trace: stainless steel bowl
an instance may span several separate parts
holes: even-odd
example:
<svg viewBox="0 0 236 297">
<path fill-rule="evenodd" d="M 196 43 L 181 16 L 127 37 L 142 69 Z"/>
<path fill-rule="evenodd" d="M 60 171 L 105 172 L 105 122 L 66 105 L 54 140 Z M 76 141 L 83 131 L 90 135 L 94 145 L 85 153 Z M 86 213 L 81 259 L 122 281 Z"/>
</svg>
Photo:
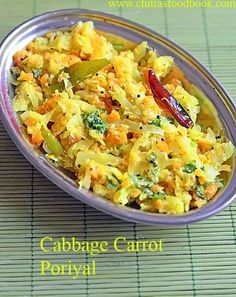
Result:
<svg viewBox="0 0 236 297">
<path fill-rule="evenodd" d="M 11 101 L 14 95 L 14 90 L 9 81 L 9 70 L 12 65 L 12 57 L 15 52 L 23 48 L 36 37 L 43 35 L 47 32 L 56 29 L 69 27 L 79 21 L 93 20 L 97 29 L 117 35 L 137 43 L 146 40 L 152 48 L 157 49 L 160 54 L 173 56 L 177 65 L 185 74 L 188 79 L 194 83 L 192 90 L 201 99 L 204 97 L 208 97 L 218 113 L 218 117 L 224 128 L 228 136 L 235 145 L 236 141 L 236 127 L 235 123 L 236 115 L 236 105 L 218 81 L 209 71 L 187 52 L 171 41 L 159 34 L 147 28 L 122 18 L 103 13 L 86 10 L 74 9 L 70 9 L 46 13 L 31 19 L 20 25 L 7 35 L 1 44 L 0 49 L 0 115 L 3 123 L 10 136 L 18 148 L 27 159 L 44 175 L 62 189 L 71 195 L 89 205 L 111 215 L 127 220 L 145 224 L 170 225 L 179 225 L 188 224 L 205 219 L 224 209 L 232 203 L 236 196 L 235 189 L 236 179 L 235 160 L 233 160 L 233 172 L 229 178 L 227 184 L 215 200 L 211 202 L 202 209 L 194 210 L 182 215 L 153 214 L 130 208 L 116 205 L 104 198 L 87 191 L 79 190 L 73 179 L 64 172 L 60 170 L 46 160 L 43 154 L 32 147 L 23 136 L 20 131 L 17 116 L 14 112 L 11 105 Z"/>
</svg>

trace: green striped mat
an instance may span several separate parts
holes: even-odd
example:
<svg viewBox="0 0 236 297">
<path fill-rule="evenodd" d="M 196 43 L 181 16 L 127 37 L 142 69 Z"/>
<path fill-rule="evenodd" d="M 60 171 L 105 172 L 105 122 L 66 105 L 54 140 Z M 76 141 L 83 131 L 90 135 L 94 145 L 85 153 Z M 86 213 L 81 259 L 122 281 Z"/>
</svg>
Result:
<svg viewBox="0 0 236 297">
<path fill-rule="evenodd" d="M 145 226 L 124 222 L 99 212 L 74 200 L 48 181 L 23 158 L 5 132 L 4 128 L 0 124 L 0 296 L 30 296 L 92 296 L 96 297 L 129 296 L 153 297 L 160 296 L 236 296 L 236 219 L 236 204 L 211 219 L 188 227 L 167 229 L 150 226 Z M 119 15 L 143 24 L 167 36 L 188 50 L 212 70 L 232 96 L 236 96 L 236 42 L 235 25 L 236 9 L 122 9 L 108 8 L 106 0 L 64 0 L 0 0 L 0 39 L 14 26 L 32 16 L 50 10 L 76 7 L 99 10 Z M 107 253 L 92 257 L 84 253 L 45 254 L 40 250 L 39 241 L 46 236 L 51 236 L 55 239 L 74 236 L 81 240 L 107 240 L 112 246 L 112 241 L 119 235 L 131 240 L 143 239 L 152 240 L 163 239 L 163 253 L 144 252 L 130 253 L 118 253 L 111 247 Z M 90 263 L 96 261 L 97 274 L 92 276 L 81 276 L 75 280 L 68 276 L 40 275 L 41 268 L 40 263 L 41 259 L 61 264 L 71 261 L 75 264 Z"/>
</svg>

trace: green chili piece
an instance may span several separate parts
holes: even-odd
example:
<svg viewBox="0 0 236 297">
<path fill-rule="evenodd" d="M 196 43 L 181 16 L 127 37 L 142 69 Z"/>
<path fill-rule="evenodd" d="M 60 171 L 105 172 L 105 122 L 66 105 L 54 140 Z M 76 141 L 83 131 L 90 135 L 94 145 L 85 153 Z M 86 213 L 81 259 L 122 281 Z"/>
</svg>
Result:
<svg viewBox="0 0 236 297">
<path fill-rule="evenodd" d="M 92 75 L 94 75 L 104 67 L 110 63 L 107 59 L 100 59 L 96 60 L 79 62 L 74 64 L 68 68 L 63 69 L 64 72 L 69 74 L 69 79 L 72 85 L 73 86 L 77 83 L 85 80 L 87 76 Z M 65 88 L 64 83 L 63 81 L 59 83 L 58 78 L 59 74 L 54 77 L 54 78 L 51 85 L 51 88 L 53 92 L 56 90 L 61 91 Z"/>
<path fill-rule="evenodd" d="M 120 43 L 114 43 L 112 44 L 114 49 L 117 51 L 122 51 L 124 48 L 124 44 Z"/>
<path fill-rule="evenodd" d="M 58 156 L 63 154 L 63 148 L 59 142 L 56 138 L 47 127 L 43 126 L 42 127 L 41 131 L 44 139 L 44 144 L 46 147 L 48 151 L 48 153 L 54 154 L 54 155 Z"/>
<path fill-rule="evenodd" d="M 60 75 L 56 75 L 52 81 L 51 86 L 52 93 L 53 91 L 54 93 L 57 89 L 59 92 L 63 91 L 63 90 L 65 87 L 65 85 L 63 81 L 59 82 L 58 80 L 58 76 Z"/>
<path fill-rule="evenodd" d="M 99 60 L 95 60 L 89 61 L 79 62 L 75 64 L 68 68 L 67 72 L 68 72 L 70 76 L 70 80 L 72 84 L 73 85 L 77 83 L 77 82 L 81 82 L 85 80 L 88 75 L 93 75 L 104 67 L 109 64 L 109 61 L 106 59 L 97 59 Z"/>
</svg>

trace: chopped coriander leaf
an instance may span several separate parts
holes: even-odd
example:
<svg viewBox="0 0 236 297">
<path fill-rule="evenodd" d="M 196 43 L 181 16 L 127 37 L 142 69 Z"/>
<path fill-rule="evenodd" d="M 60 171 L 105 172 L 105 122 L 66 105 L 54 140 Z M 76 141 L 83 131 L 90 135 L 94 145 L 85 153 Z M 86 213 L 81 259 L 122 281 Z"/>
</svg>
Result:
<svg viewBox="0 0 236 297">
<path fill-rule="evenodd" d="M 152 185 L 153 185 L 151 180 L 148 179 L 148 178 L 136 175 L 132 175 L 131 177 L 133 182 L 137 187 L 142 188 L 150 187 L 150 182 L 152 187 Z"/>
<path fill-rule="evenodd" d="M 116 188 L 117 186 L 118 185 L 114 184 L 110 179 L 107 184 L 107 188 L 110 190 L 112 190 Z"/>
<path fill-rule="evenodd" d="M 204 199 L 206 198 L 204 193 L 204 189 L 203 186 L 197 185 L 196 188 L 196 193 L 199 198 Z"/>
<path fill-rule="evenodd" d="M 154 125 L 158 127 L 162 126 L 161 125 L 161 117 L 159 116 L 157 116 L 156 119 L 154 119 L 150 121 L 149 120 L 149 124 Z"/>
<path fill-rule="evenodd" d="M 165 200 L 166 198 L 166 193 L 164 192 L 156 192 L 158 193 L 153 193 L 153 195 L 148 197 L 150 199 Z"/>
<path fill-rule="evenodd" d="M 218 187 L 219 188 L 223 187 L 225 183 L 224 179 L 219 177 L 218 178 L 217 176 L 215 181 Z"/>
<path fill-rule="evenodd" d="M 154 193 L 153 192 L 150 188 L 147 188 L 143 190 L 143 193 L 146 194 L 147 198 L 153 197 Z"/>
<path fill-rule="evenodd" d="M 159 116 L 159 114 L 156 118 L 150 121 L 149 120 L 149 124 L 154 125 L 158 127 L 161 127 L 162 124 L 166 122 L 169 122 L 170 124 L 174 124 L 174 118 L 170 117 Z"/>
<path fill-rule="evenodd" d="M 147 160 L 150 162 L 151 166 L 150 170 L 151 176 L 154 177 L 152 178 L 156 180 L 157 175 L 158 177 L 159 171 L 159 167 L 157 161 L 157 157 L 155 153 L 153 151 L 150 156 L 150 159 Z"/>
<path fill-rule="evenodd" d="M 120 184 L 121 182 L 121 180 L 117 178 L 118 177 L 114 174 L 112 174 L 112 176 L 117 182 L 118 183 Z"/>
<path fill-rule="evenodd" d="M 152 190 L 152 186 L 154 185 L 154 182 L 151 180 L 145 177 L 138 176 L 136 175 L 131 176 L 131 177 L 135 186 L 139 188 L 143 193 L 144 194 L 145 194 L 147 198 L 152 199 L 165 199 L 166 194 L 163 192 L 154 193 Z"/>
<path fill-rule="evenodd" d="M 41 72 L 41 69 L 32 69 L 32 73 L 34 77 L 34 78 L 38 78 L 41 74 L 42 70 Z"/>
<path fill-rule="evenodd" d="M 193 162 L 186 164 L 183 169 L 183 171 L 187 173 L 191 173 L 195 171 L 197 168 L 195 163 Z"/>
<path fill-rule="evenodd" d="M 112 174 L 112 176 L 108 178 L 107 188 L 110 190 L 112 190 L 116 188 L 121 184 L 121 180 L 118 179 L 115 174 Z"/>
<path fill-rule="evenodd" d="M 155 153 L 151 153 L 150 163 L 151 163 L 153 167 L 158 167 L 157 160 L 156 159 L 157 157 Z"/>
<path fill-rule="evenodd" d="M 107 122 L 105 120 L 101 119 L 98 113 L 97 112 L 87 113 L 89 112 L 86 112 L 82 113 L 82 118 L 84 122 L 88 129 L 98 130 L 96 131 L 100 132 L 98 133 L 105 134 L 109 126 Z"/>
</svg>

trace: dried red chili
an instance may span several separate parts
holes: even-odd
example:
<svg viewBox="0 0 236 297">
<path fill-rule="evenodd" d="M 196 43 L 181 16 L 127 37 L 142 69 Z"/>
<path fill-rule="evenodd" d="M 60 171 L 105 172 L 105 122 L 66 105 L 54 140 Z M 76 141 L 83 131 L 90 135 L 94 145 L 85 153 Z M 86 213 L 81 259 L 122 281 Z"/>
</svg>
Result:
<svg viewBox="0 0 236 297">
<path fill-rule="evenodd" d="M 183 107 L 176 99 L 174 96 L 172 96 L 166 88 L 160 82 L 152 69 L 149 69 L 147 75 L 148 83 L 149 85 L 155 100 L 158 105 L 160 105 L 171 113 L 178 123 L 186 128 L 191 128 L 195 125 L 194 124 L 191 118 L 187 112 Z"/>
</svg>

